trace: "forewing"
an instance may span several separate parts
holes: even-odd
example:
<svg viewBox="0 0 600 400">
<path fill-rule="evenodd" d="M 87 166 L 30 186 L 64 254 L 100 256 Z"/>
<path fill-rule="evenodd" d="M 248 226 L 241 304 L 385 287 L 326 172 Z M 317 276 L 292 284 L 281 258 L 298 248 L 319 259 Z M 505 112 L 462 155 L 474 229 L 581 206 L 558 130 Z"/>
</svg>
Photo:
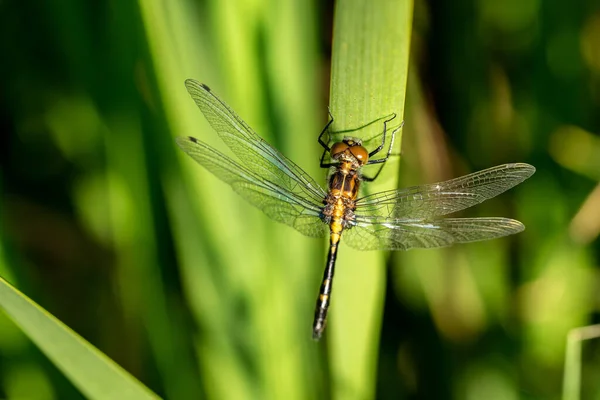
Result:
<svg viewBox="0 0 600 400">
<path fill-rule="evenodd" d="M 185 83 L 187 89 L 191 96 L 210 124 L 229 148 L 233 151 L 246 167 L 250 168 L 259 176 L 274 183 L 283 188 L 302 197 L 310 198 L 314 201 L 322 201 L 326 194 L 323 188 L 318 184 L 298 166 L 279 152 L 259 136 L 226 104 L 215 95 L 209 87 L 194 80 L 188 79 Z"/>
<path fill-rule="evenodd" d="M 215 149 L 193 137 L 180 137 L 175 140 L 182 150 L 192 157 L 196 162 L 204 167 L 221 180 L 228 184 L 239 194 L 250 203 L 263 211 L 266 215 L 275 220 L 293 227 L 307 236 L 320 237 L 325 234 L 327 226 L 320 219 L 322 204 L 314 201 L 310 198 L 305 198 L 276 183 L 258 176 L 252 171 L 237 163 Z"/>
<path fill-rule="evenodd" d="M 431 248 L 448 246 L 458 243 L 463 243 L 487 240 L 514 234 L 524 230 L 524 225 L 520 222 L 512 219 L 502 218 L 449 218 L 431 221 L 410 221 L 385 224 L 370 224 L 358 225 L 344 231 L 341 239 L 350 246 L 360 250 L 407 250 L 413 248 Z"/>
<path fill-rule="evenodd" d="M 395 190 L 386 191 L 367 196 L 357 200 L 356 209 L 357 222 L 381 223 L 390 221 L 434 218 L 440 216 L 452 213 L 475 205 L 500 194 L 529 178 L 536 171 L 533 166 L 523 163 L 514 163 L 497 166 L 447 181 Z"/>
</svg>

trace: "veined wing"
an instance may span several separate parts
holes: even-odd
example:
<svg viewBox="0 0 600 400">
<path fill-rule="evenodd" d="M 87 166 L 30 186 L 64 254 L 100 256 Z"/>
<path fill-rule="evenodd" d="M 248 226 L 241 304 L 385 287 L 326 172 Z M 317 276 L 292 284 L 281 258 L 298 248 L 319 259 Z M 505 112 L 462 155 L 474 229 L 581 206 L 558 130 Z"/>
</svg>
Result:
<svg viewBox="0 0 600 400">
<path fill-rule="evenodd" d="M 517 233 L 523 231 L 525 227 L 521 222 L 506 218 L 448 218 L 431 221 L 420 221 L 416 220 L 391 223 L 358 225 L 344 231 L 341 239 L 350 246 L 359 250 L 407 250 L 413 248 L 429 248 L 449 246 L 458 243 L 464 243 L 492 239 Z"/>
<path fill-rule="evenodd" d="M 381 192 L 363 197 L 356 202 L 356 218 L 357 222 L 383 223 L 387 221 L 393 222 L 408 219 L 427 219 L 452 213 L 475 205 L 496 196 L 529 178 L 536 171 L 533 166 L 523 163 L 514 163 L 501 165 L 443 182 Z"/>
<path fill-rule="evenodd" d="M 251 168 L 257 175 L 274 183 L 287 190 L 300 196 L 321 202 L 326 194 L 323 188 L 313 180 L 310 176 L 294 163 L 279 152 L 258 135 L 225 103 L 212 93 L 209 87 L 189 78 L 185 83 L 187 90 L 210 124 L 229 148 L 233 151 L 246 167 Z"/>
<path fill-rule="evenodd" d="M 275 220 L 293 227 L 305 235 L 315 237 L 322 237 L 327 231 L 327 225 L 322 222 L 320 218 L 322 206 L 322 200 L 315 201 L 311 198 L 305 198 L 276 183 L 262 178 L 247 168 L 237 163 L 215 149 L 193 137 L 179 137 L 175 140 L 182 150 L 192 157 L 196 162 L 204 167 L 221 180 L 229 185 L 239 194 L 250 203 L 263 211 L 266 215 Z"/>
</svg>

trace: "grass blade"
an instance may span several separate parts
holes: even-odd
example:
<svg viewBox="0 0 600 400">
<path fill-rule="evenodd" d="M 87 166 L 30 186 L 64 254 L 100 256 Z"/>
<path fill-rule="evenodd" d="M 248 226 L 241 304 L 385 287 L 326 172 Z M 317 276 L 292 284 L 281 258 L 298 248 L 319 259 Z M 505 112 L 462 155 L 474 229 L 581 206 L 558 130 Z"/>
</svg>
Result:
<svg viewBox="0 0 600 400">
<path fill-rule="evenodd" d="M 330 108 L 334 119 L 333 132 L 352 130 L 393 113 L 398 114 L 391 126 L 399 126 L 403 118 L 408 66 L 408 59 L 413 5 L 411 0 L 365 2 L 358 0 L 343 0 L 336 3 L 334 24 Z M 384 293 L 384 264 L 382 255 L 355 252 L 345 246 L 340 253 L 339 266 L 331 316 L 331 362 L 334 379 L 334 393 L 337 398 L 373 398 L 381 309 Z M 369 185 L 369 190 L 391 188 L 390 182 L 396 180 L 399 158 L 394 156 L 387 164 L 376 185 Z M 378 122 L 358 131 L 354 131 L 350 134 L 365 139 L 381 134 L 382 123 Z M 401 139 L 399 133 L 396 138 L 394 153 L 399 153 Z M 368 148 L 373 148 L 373 144 L 365 143 Z"/>
<path fill-rule="evenodd" d="M 87 398 L 96 399 L 154 399 L 159 398 L 127 372 L 65 325 L 3 279 L 0 277 L 0 306 L 23 331 L 48 357 Z"/>
<path fill-rule="evenodd" d="M 565 367 L 563 381 L 563 400 L 577 400 L 581 398 L 581 384 L 582 342 L 585 340 L 596 339 L 600 337 L 600 325 L 592 325 L 571 330 L 567 338 L 567 346 L 565 358 Z"/>
</svg>

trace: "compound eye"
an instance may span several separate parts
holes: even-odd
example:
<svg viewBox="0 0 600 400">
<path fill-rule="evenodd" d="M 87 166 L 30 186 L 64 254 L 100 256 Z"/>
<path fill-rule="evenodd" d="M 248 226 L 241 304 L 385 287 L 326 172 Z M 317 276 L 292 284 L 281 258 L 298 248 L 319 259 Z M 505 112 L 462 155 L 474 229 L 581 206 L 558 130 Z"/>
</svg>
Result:
<svg viewBox="0 0 600 400">
<path fill-rule="evenodd" d="M 355 158 L 362 164 L 365 164 L 368 160 L 369 155 L 367 150 L 362 146 L 352 146 L 354 147 L 350 147 L 350 151 Z"/>
<path fill-rule="evenodd" d="M 332 146 L 330 150 L 330 154 L 332 158 L 336 158 L 348 149 L 349 146 L 345 143 L 341 142 L 337 142 L 332 145 Z"/>
</svg>

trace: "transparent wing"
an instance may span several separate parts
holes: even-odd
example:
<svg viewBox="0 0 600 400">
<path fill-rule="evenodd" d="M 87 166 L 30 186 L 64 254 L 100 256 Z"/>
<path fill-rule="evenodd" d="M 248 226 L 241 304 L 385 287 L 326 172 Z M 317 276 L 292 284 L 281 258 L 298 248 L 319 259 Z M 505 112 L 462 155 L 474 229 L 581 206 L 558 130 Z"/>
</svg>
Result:
<svg viewBox="0 0 600 400">
<path fill-rule="evenodd" d="M 305 235 L 315 237 L 322 237 L 327 231 L 327 225 L 322 222 L 320 218 L 322 206 L 322 199 L 315 201 L 311 198 L 305 198 L 274 182 L 260 177 L 255 173 L 234 161 L 210 146 L 192 137 L 180 137 L 175 140 L 182 150 L 192 157 L 196 162 L 204 167 L 221 180 L 229 185 L 239 194 L 250 203 L 263 211 L 266 215 L 275 220 L 293 227 Z"/>
<path fill-rule="evenodd" d="M 326 194 L 323 188 L 298 166 L 279 152 L 259 136 L 227 105 L 215 95 L 211 91 L 209 87 L 194 80 L 188 79 L 185 83 L 187 89 L 193 99 L 208 121 L 224 142 L 242 162 L 246 167 L 250 168 L 259 176 L 274 183 L 287 190 L 300 196 L 321 202 Z"/>
<path fill-rule="evenodd" d="M 427 221 L 412 221 L 384 224 L 370 224 L 358 225 L 344 231 L 341 239 L 348 245 L 359 250 L 407 250 L 413 248 L 429 248 L 449 246 L 458 243 L 464 243 L 492 239 L 517 233 L 523 231 L 525 227 L 521 222 L 512 219 L 502 218 L 448 218 L 439 220 Z"/>
<path fill-rule="evenodd" d="M 529 164 L 521 163 L 514 163 L 501 165 L 443 182 L 382 192 L 370 195 L 357 200 L 355 213 L 358 222 L 383 223 L 387 221 L 397 221 L 407 219 L 427 219 L 452 213 L 475 205 L 496 196 L 522 182 L 535 173 L 535 168 Z"/>
</svg>

